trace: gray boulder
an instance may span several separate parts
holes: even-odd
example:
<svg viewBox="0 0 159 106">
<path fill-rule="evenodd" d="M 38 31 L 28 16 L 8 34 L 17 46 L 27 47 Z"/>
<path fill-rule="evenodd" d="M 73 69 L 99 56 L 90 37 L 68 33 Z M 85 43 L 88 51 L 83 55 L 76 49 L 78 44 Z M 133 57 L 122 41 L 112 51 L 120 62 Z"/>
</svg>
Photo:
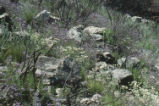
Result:
<svg viewBox="0 0 159 106">
<path fill-rule="evenodd" d="M 150 22 L 150 20 L 146 19 L 142 19 L 141 22 L 145 24 L 151 23 Z"/>
<path fill-rule="evenodd" d="M 120 83 L 118 84 L 125 85 L 129 85 L 127 84 L 133 80 L 133 77 L 132 72 L 128 71 L 130 70 L 124 69 L 116 69 L 111 71 L 112 77 L 114 79 L 118 81 Z"/>
<path fill-rule="evenodd" d="M 5 21 L 7 17 L 8 20 L 9 16 L 8 13 L 4 13 L 0 15 L 0 21 L 4 21 L 3 20 Z"/>
<path fill-rule="evenodd" d="M 140 64 L 140 60 L 136 57 L 128 57 L 126 61 L 126 68 L 131 68 L 136 67 Z"/>
<path fill-rule="evenodd" d="M 102 35 L 106 29 L 105 27 L 102 28 L 93 26 L 89 26 L 87 27 L 82 31 L 85 33 L 86 33 L 90 36 L 96 41 L 103 41 L 103 36 Z"/>
<path fill-rule="evenodd" d="M 159 63 L 156 63 L 153 68 L 153 70 L 158 72 L 159 70 Z"/>
<path fill-rule="evenodd" d="M 55 76 L 57 73 L 59 65 L 61 61 L 61 60 L 56 59 L 52 57 L 42 56 L 40 56 L 37 62 L 37 69 L 36 74 L 40 76 L 41 75 L 45 77 L 45 78 L 49 78 Z"/>
<path fill-rule="evenodd" d="M 46 11 L 48 10 L 44 10 L 42 11 L 35 16 L 35 19 L 39 19 L 40 18 L 45 20 L 46 18 L 46 20 L 49 19 L 50 15 L 50 12 Z"/>
<path fill-rule="evenodd" d="M 108 67 L 108 65 L 104 62 L 97 62 L 95 66 L 95 71 L 99 71 Z"/>
<path fill-rule="evenodd" d="M 46 10 L 43 10 L 35 16 L 35 20 L 39 20 L 48 21 L 56 21 L 61 19 L 57 17 L 51 15 L 51 12 L 50 12 Z"/>
<path fill-rule="evenodd" d="M 83 31 L 86 33 L 91 34 L 89 35 L 94 34 L 103 34 L 103 32 L 107 29 L 104 27 L 102 28 L 93 26 L 90 26 L 86 27 Z"/>
<path fill-rule="evenodd" d="M 154 72 L 156 71 L 151 71 L 149 72 L 147 77 L 150 84 L 152 86 L 158 89 L 159 87 L 159 75 L 158 71 Z"/>
<path fill-rule="evenodd" d="M 90 34 L 91 37 L 96 41 L 103 41 L 103 39 L 102 35 L 98 34 Z"/>
<path fill-rule="evenodd" d="M 102 69 L 98 70 L 100 71 L 94 72 L 89 72 L 88 77 L 88 78 L 92 79 L 90 78 L 95 78 L 95 80 L 104 82 L 109 83 L 107 82 L 111 83 L 110 82 L 114 85 L 126 85 L 126 86 L 133 81 L 133 77 L 132 72 L 128 71 L 130 70 L 124 69 L 122 69 L 118 68 L 120 69 L 116 69 L 112 67 L 110 67 L 109 64 L 106 68 Z"/>
<path fill-rule="evenodd" d="M 100 105 L 102 96 L 99 94 L 94 94 L 92 97 L 88 98 L 84 98 L 80 100 L 80 106 L 100 106 L 101 104 Z"/>
<path fill-rule="evenodd" d="M 125 14 L 125 17 L 129 19 L 131 18 L 131 15 L 129 14 Z"/>
<path fill-rule="evenodd" d="M 142 17 L 136 16 L 134 16 L 131 18 L 133 22 L 141 22 L 142 21 Z"/>
<path fill-rule="evenodd" d="M 118 63 L 119 67 L 124 67 L 126 63 L 126 59 L 127 58 L 123 57 L 117 60 L 117 65 Z"/>
<path fill-rule="evenodd" d="M 39 76 L 43 76 L 44 80 L 44 82 L 48 85 L 61 85 L 61 86 L 66 82 L 64 81 L 68 81 L 68 83 L 73 83 L 70 81 L 74 81 L 78 80 L 79 76 L 79 74 L 81 70 L 80 64 L 79 64 L 73 59 L 69 57 L 58 59 L 52 57 L 40 56 L 37 62 L 37 69 L 36 74 Z"/>
<path fill-rule="evenodd" d="M 67 34 L 68 38 L 72 39 L 78 42 L 81 42 L 82 40 L 82 35 L 81 31 L 83 27 L 82 25 L 78 25 L 80 26 L 76 26 L 70 29 Z"/>
</svg>

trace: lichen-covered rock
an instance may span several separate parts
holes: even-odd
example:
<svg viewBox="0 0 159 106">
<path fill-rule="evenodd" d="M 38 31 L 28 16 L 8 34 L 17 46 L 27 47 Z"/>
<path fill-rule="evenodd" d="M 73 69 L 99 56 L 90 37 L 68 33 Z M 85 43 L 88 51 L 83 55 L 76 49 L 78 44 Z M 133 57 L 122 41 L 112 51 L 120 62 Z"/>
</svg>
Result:
<svg viewBox="0 0 159 106">
<path fill-rule="evenodd" d="M 37 62 L 37 69 L 36 74 L 39 75 L 44 75 L 44 77 L 49 78 L 55 76 L 57 73 L 59 65 L 61 61 L 52 57 L 42 56 L 40 56 Z"/>
<path fill-rule="evenodd" d="M 119 67 L 124 67 L 126 64 L 126 59 L 127 58 L 123 57 L 117 60 L 117 65 L 118 63 Z"/>
<path fill-rule="evenodd" d="M 159 63 L 156 63 L 153 68 L 154 71 L 159 71 Z"/>
<path fill-rule="evenodd" d="M 101 106 L 101 105 L 100 102 L 101 104 L 100 100 L 102 96 L 99 94 L 95 94 L 90 98 L 83 98 L 80 102 L 80 106 Z"/>
<path fill-rule="evenodd" d="M 93 26 L 90 26 L 86 27 L 83 31 L 86 33 L 91 34 L 89 35 L 94 34 L 103 34 L 106 29 L 107 28 L 102 28 Z"/>
<path fill-rule="evenodd" d="M 150 71 L 149 73 L 148 71 L 148 76 L 147 77 L 148 81 L 151 85 L 152 86 L 156 88 L 159 88 L 159 75 L 158 71 Z"/>
<path fill-rule="evenodd" d="M 131 15 L 129 14 L 125 14 L 124 16 L 129 19 L 130 17 L 131 19 Z"/>
<path fill-rule="evenodd" d="M 159 102 L 159 93 L 155 91 L 155 88 L 153 87 L 146 89 L 148 88 L 139 87 L 139 86 L 135 80 L 133 83 L 133 88 L 132 91 L 134 96 L 135 94 L 135 96 L 138 100 L 139 102 L 145 105 L 150 106 L 153 104 L 154 106 L 158 106 Z"/>
<path fill-rule="evenodd" d="M 106 81 L 112 82 L 114 86 L 115 85 L 126 85 L 126 86 L 133 81 L 133 77 L 132 72 L 128 71 L 130 70 L 124 69 L 117 69 L 114 67 L 112 66 L 111 68 L 111 65 L 106 66 L 108 67 L 98 70 L 100 71 L 93 72 L 89 72 L 88 77 L 88 79 L 92 79 L 95 78 L 95 80 L 104 82 L 109 83 Z"/>
<path fill-rule="evenodd" d="M 114 79 L 118 81 L 119 83 L 119 84 L 123 85 L 127 85 L 129 83 L 133 80 L 133 77 L 132 72 L 128 71 L 130 70 L 122 69 L 116 69 L 111 71 L 112 77 Z"/>
<path fill-rule="evenodd" d="M 47 37 L 49 38 L 45 38 L 42 42 L 45 46 L 46 45 L 47 48 L 50 49 L 59 42 L 60 42 L 60 39 L 51 37 Z"/>
<path fill-rule="evenodd" d="M 91 37 L 96 41 L 103 41 L 103 39 L 102 35 L 98 34 L 90 34 Z"/>
<path fill-rule="evenodd" d="M 68 31 L 67 36 L 71 39 L 76 40 L 74 41 L 81 42 L 82 40 L 82 35 L 81 31 L 83 27 L 82 25 L 78 25 L 80 26 L 76 26 L 72 28 Z"/>
<path fill-rule="evenodd" d="M 48 18 L 49 18 L 50 14 L 51 13 L 46 10 L 44 10 L 42 11 L 35 16 L 36 19 L 41 18 L 45 18 L 43 19 Z"/>
<path fill-rule="evenodd" d="M 133 22 L 141 22 L 142 18 L 138 16 L 133 16 L 132 19 Z"/>
<path fill-rule="evenodd" d="M 63 95 L 63 93 L 64 89 L 62 88 L 56 88 L 56 93 L 57 95 L 55 96 L 59 97 Z"/>
<path fill-rule="evenodd" d="M 8 13 L 4 13 L 0 15 L 0 21 L 4 21 L 3 20 L 5 21 L 10 18 L 9 17 Z"/>
<path fill-rule="evenodd" d="M 146 19 L 142 19 L 141 22 L 145 24 L 151 23 L 150 22 L 150 20 Z"/>
<path fill-rule="evenodd" d="M 39 76 L 43 76 L 43 77 L 45 81 L 44 82 L 48 84 L 46 85 L 57 85 L 55 84 L 60 85 L 62 86 L 65 82 L 67 79 L 68 83 L 74 83 L 70 81 L 73 81 L 80 80 L 79 74 L 81 70 L 81 67 L 79 63 L 72 58 L 69 57 L 58 59 L 51 57 L 44 56 L 40 56 L 37 62 L 37 69 L 36 74 Z"/>
<path fill-rule="evenodd" d="M 108 66 L 105 62 L 97 62 L 95 68 L 96 72 L 97 71 L 104 69 Z"/>
<path fill-rule="evenodd" d="M 18 32 L 13 32 L 13 34 L 20 37 L 24 37 L 29 36 L 29 33 L 26 31 L 16 31 Z"/>
<path fill-rule="evenodd" d="M 126 68 L 131 68 L 136 67 L 140 64 L 140 60 L 136 57 L 128 57 L 126 61 Z"/>
<path fill-rule="evenodd" d="M 48 21 L 52 21 L 55 20 L 53 21 L 60 20 L 58 17 L 52 16 L 50 12 L 46 10 L 43 10 L 35 16 L 35 19 L 38 20 Z"/>
</svg>

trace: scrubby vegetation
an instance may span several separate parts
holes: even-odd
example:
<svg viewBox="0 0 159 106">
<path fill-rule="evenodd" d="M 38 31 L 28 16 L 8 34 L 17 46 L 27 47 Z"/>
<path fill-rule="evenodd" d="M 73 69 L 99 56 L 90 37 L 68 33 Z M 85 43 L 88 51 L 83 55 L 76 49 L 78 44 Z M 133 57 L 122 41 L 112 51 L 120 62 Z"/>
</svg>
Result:
<svg viewBox="0 0 159 106">
<path fill-rule="evenodd" d="M 0 106 L 128 106 L 126 105 L 139 106 L 151 105 L 157 106 L 159 103 L 159 98 L 158 89 L 159 85 L 158 78 L 159 69 L 158 56 L 158 39 L 158 23 L 154 21 L 135 16 L 131 16 L 113 8 L 114 6 L 118 6 L 115 1 L 89 0 L 17 0 L 1 0 L 0 3 Z M 142 6 L 141 1 L 138 1 L 134 7 Z M 145 12 L 144 8 L 141 12 Z"/>
</svg>

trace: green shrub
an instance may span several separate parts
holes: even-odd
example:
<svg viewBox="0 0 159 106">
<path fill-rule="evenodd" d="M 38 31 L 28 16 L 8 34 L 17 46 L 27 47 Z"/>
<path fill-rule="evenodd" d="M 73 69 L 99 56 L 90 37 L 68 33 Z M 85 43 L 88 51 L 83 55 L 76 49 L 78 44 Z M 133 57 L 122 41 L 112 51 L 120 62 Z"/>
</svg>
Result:
<svg viewBox="0 0 159 106">
<path fill-rule="evenodd" d="M 119 98 L 120 99 L 117 98 L 113 95 L 109 93 L 105 95 L 103 99 L 103 106 L 123 106 L 124 104 L 123 105 L 123 100 Z"/>
<path fill-rule="evenodd" d="M 106 31 L 104 33 L 104 38 L 107 44 L 111 44 L 114 45 L 115 44 L 115 40 L 113 38 L 113 31 L 110 29 L 106 29 Z"/>
<path fill-rule="evenodd" d="M 76 21 L 80 18 L 85 18 L 98 7 L 100 1 L 96 0 L 79 0 L 81 1 L 75 0 L 50 0 L 46 1 L 43 1 L 43 3 L 41 3 L 47 7 L 50 7 L 52 13 L 53 13 L 60 18 L 63 23 L 67 26 L 68 24 Z"/>
<path fill-rule="evenodd" d="M 139 80 L 140 76 L 140 70 L 139 70 L 135 68 L 133 69 L 132 70 L 134 80 Z"/>
<path fill-rule="evenodd" d="M 21 13 L 21 14 L 23 18 L 26 22 L 28 24 L 32 24 L 34 18 L 37 14 L 38 13 L 38 9 L 34 6 L 32 5 L 28 2 L 24 2 L 22 5 L 23 7 Z"/>
<path fill-rule="evenodd" d="M 87 78 L 87 74 L 85 68 L 82 67 L 80 74 L 80 75 L 83 81 L 84 79 L 84 82 Z"/>
<path fill-rule="evenodd" d="M 34 31 L 28 30 L 28 33 L 26 34 L 23 32 L 22 32 L 18 34 L 13 33 L 8 31 L 9 30 L 4 30 L 4 31 L 0 37 L 0 61 L 3 63 L 5 63 L 6 59 L 10 56 L 12 56 L 12 61 L 21 62 L 35 50 L 39 49 L 42 45 L 40 44 L 41 42 L 40 37 L 39 35 L 37 39 L 36 36 L 38 35 L 33 35 L 36 33 L 32 32 Z"/>
<path fill-rule="evenodd" d="M 87 86 L 90 93 L 93 94 L 98 93 L 102 93 L 104 91 L 104 87 L 105 88 L 103 83 L 99 81 L 92 80 L 88 80 L 88 86 Z"/>
<path fill-rule="evenodd" d="M 22 61 L 24 58 L 23 59 L 24 55 L 24 51 L 25 51 L 24 47 L 19 45 L 18 47 L 18 44 L 15 48 L 15 45 L 10 45 L 8 49 L 7 47 L 7 49 L 3 55 L 4 56 L 4 60 L 2 61 L 4 61 L 10 56 L 12 56 L 13 60 L 13 61 L 22 62 Z"/>
<path fill-rule="evenodd" d="M 34 70 L 27 70 L 28 72 L 25 77 L 25 79 L 23 79 L 22 74 L 24 74 L 21 69 L 17 64 L 16 67 L 14 65 L 10 64 L 9 66 L 8 64 L 8 68 L 5 72 L 5 78 L 7 82 L 6 82 L 8 91 L 6 91 L 3 89 L 5 91 L 1 91 L 2 95 L 0 93 L 0 100 L 3 105 L 8 104 L 12 105 L 15 101 L 23 105 L 27 104 L 28 105 L 33 105 L 35 102 L 37 105 L 37 99 L 35 98 L 40 98 L 41 103 L 43 103 L 43 101 L 45 101 L 49 99 L 45 87 L 42 83 L 42 80 L 44 79 L 40 79 L 36 76 L 34 76 L 33 71 Z M 3 94 L 4 96 L 6 92 L 7 96 L 6 94 L 7 97 L 4 101 L 1 97 Z M 17 95 L 13 98 L 11 98 L 10 95 Z M 10 89 L 13 89 L 11 92 Z"/>
<path fill-rule="evenodd" d="M 130 69 L 132 72 L 134 80 L 135 80 L 140 83 L 144 83 L 145 80 L 146 82 L 145 77 L 144 73 L 147 73 L 144 71 L 148 69 L 148 66 L 144 60 L 141 60 L 138 66 L 134 67 Z"/>
<path fill-rule="evenodd" d="M 142 24 L 138 27 L 140 27 L 140 32 L 142 33 L 142 37 L 141 38 L 137 43 L 137 47 L 142 48 L 140 49 L 145 49 L 150 50 L 154 52 L 156 52 L 158 48 L 158 42 L 157 44 L 158 36 L 158 31 L 155 30 L 158 28 L 154 28 L 154 25 L 147 25 L 147 26 Z"/>
</svg>

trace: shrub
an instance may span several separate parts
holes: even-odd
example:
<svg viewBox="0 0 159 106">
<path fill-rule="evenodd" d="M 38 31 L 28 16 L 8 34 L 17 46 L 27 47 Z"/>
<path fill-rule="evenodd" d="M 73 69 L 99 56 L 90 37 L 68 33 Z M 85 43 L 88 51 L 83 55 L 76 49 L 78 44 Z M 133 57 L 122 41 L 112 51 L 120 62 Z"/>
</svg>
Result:
<svg viewBox="0 0 159 106">
<path fill-rule="evenodd" d="M 95 60 L 94 60 L 91 58 L 87 58 L 85 59 L 84 59 L 81 66 L 82 66 L 81 69 L 80 75 L 83 81 L 86 81 L 87 79 L 87 72 L 92 69 L 95 65 Z"/>
<path fill-rule="evenodd" d="M 133 67 L 130 69 L 132 72 L 134 80 L 135 80 L 141 84 L 145 83 L 147 80 L 146 78 L 145 80 L 146 74 L 145 73 L 147 72 L 148 68 L 148 66 L 144 60 L 141 60 L 139 64 L 137 65 L 139 66 Z"/>
<path fill-rule="evenodd" d="M 38 77 L 34 75 L 34 69 L 33 69 L 26 67 L 24 67 L 29 69 L 24 71 L 20 64 L 16 64 L 16 66 L 15 66 L 12 64 L 8 64 L 8 67 L 4 74 L 5 74 L 5 76 L 6 82 L 1 90 L 0 98 L 1 104 L 6 105 L 6 104 L 13 105 L 14 103 L 18 103 L 22 105 L 34 105 L 39 103 L 43 103 L 44 100 L 46 104 L 49 101 L 45 101 L 48 100 L 47 93 L 45 87 L 42 83 L 42 80 L 44 79 L 39 79 Z M 25 71 L 28 71 L 28 73 L 23 72 Z M 21 76 L 25 75 L 25 78 Z M 10 59 L 9 61 L 11 61 Z M 13 97 L 14 95 L 14 99 Z"/>
<path fill-rule="evenodd" d="M 102 102 L 103 106 L 123 106 L 124 104 L 123 105 L 123 100 L 121 98 L 117 98 L 113 95 L 109 93 L 105 95 L 103 99 L 103 104 Z"/>
<path fill-rule="evenodd" d="M 0 37 L 1 38 L 0 41 L 1 42 L 0 45 L 0 61 L 3 63 L 5 63 L 6 59 L 10 56 L 12 56 L 13 61 L 20 62 L 21 62 L 35 50 L 40 49 L 42 45 L 41 44 L 41 37 L 36 35 L 35 34 L 32 30 L 29 29 L 28 32 L 24 33 L 26 32 L 22 32 L 14 33 L 10 32 L 7 30 L 3 30 L 3 32 L 1 36 Z"/>
<path fill-rule="evenodd" d="M 26 22 L 28 24 L 32 24 L 34 18 L 37 14 L 38 13 L 38 9 L 34 6 L 32 5 L 28 2 L 24 2 L 22 5 L 23 7 L 21 13 L 21 14 L 23 18 Z"/>
<path fill-rule="evenodd" d="M 5 60 L 10 56 L 14 57 L 13 58 L 13 61 L 22 62 L 24 58 L 23 59 L 24 55 L 24 52 L 25 50 L 23 46 L 17 45 L 15 48 L 15 45 L 9 45 L 9 49 L 8 47 L 7 50 L 3 53 L 2 53 L 4 57 L 3 60 L 4 58 L 3 62 Z"/>
<path fill-rule="evenodd" d="M 102 93 L 103 92 L 105 87 L 104 86 L 102 83 L 103 82 L 92 80 L 88 80 L 88 86 L 87 86 L 90 93 L 93 94 L 98 93 Z"/>
<path fill-rule="evenodd" d="M 46 88 L 44 91 L 45 86 L 42 83 L 42 79 L 40 79 L 35 75 L 36 67 L 35 65 L 38 58 L 41 52 L 42 45 L 40 44 L 41 40 L 39 36 L 37 37 L 33 31 L 28 29 L 28 33 L 22 33 L 24 32 L 18 33 L 13 33 L 6 30 L 5 29 L 0 39 L 2 43 L 0 45 L 0 58 L 3 62 L 7 59 L 8 59 L 5 65 L 7 65 L 7 69 L 4 73 L 5 84 L 1 85 L 5 88 L 1 90 L 2 95 L 0 93 L 0 102 L 4 105 L 8 104 L 12 105 L 16 102 L 17 102 L 23 105 L 33 105 L 36 100 L 36 104 L 37 102 L 37 98 L 40 98 L 40 102 L 43 103 L 43 101 L 47 101 L 48 99 Z M 15 65 L 13 61 L 17 61 Z M 11 97 L 15 95 L 15 98 Z M 5 97 L 2 96 L 6 95 Z M 8 89 L 7 91 L 5 90 Z"/>
<path fill-rule="evenodd" d="M 115 43 L 113 37 L 113 31 L 110 29 L 106 29 L 106 31 L 104 33 L 104 38 L 107 44 L 111 44 L 114 45 Z"/>
<path fill-rule="evenodd" d="M 100 2 L 101 1 L 95 0 L 79 0 L 81 1 L 75 0 L 47 0 L 49 1 L 44 1 L 43 4 L 50 7 L 52 12 L 60 18 L 63 23 L 65 23 L 66 26 L 70 23 L 77 21 L 80 17 L 81 19 L 86 17 L 97 8 Z"/>
</svg>

